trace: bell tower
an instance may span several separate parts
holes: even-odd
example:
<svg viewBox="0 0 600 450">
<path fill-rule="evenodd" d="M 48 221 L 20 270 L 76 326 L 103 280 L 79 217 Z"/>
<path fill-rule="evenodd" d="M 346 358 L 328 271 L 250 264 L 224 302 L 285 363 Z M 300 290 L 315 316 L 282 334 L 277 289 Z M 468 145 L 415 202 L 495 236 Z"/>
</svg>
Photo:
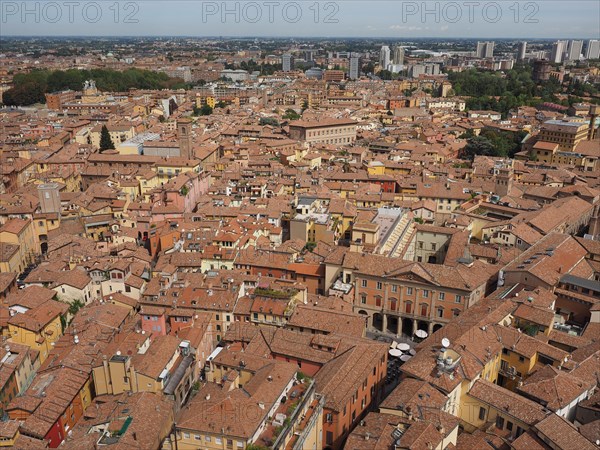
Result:
<svg viewBox="0 0 600 450">
<path fill-rule="evenodd" d="M 188 118 L 182 118 L 177 121 L 177 132 L 180 152 L 180 156 L 187 159 L 193 159 L 195 155 L 193 155 L 192 142 L 192 120 Z"/>
</svg>

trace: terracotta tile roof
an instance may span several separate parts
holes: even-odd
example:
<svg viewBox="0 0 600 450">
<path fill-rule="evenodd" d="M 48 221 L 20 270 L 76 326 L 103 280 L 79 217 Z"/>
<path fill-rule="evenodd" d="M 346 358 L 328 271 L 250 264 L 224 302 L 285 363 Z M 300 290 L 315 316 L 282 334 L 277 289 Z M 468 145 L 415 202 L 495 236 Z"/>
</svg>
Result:
<svg viewBox="0 0 600 450">
<path fill-rule="evenodd" d="M 538 404 L 506 389 L 502 387 L 483 379 L 478 379 L 468 392 L 468 395 L 481 401 L 491 406 L 505 414 L 509 415 L 522 422 L 528 425 L 533 425 L 541 421 L 548 415 L 548 411 Z"/>
<path fill-rule="evenodd" d="M 520 239 L 526 243 L 531 245 L 538 241 L 538 240 L 542 238 L 542 235 L 534 229 L 528 225 L 524 223 L 518 223 L 512 227 L 511 231 L 516 237 Z"/>
<path fill-rule="evenodd" d="M 527 378 L 518 389 L 519 392 L 547 407 L 549 409 L 555 412 L 569 405 L 571 402 L 582 394 L 594 388 L 595 384 L 584 383 L 583 381 L 568 373 L 559 370 L 550 365 L 546 365 Z"/>
<path fill-rule="evenodd" d="M 4 438 L 11 439 L 15 436 L 19 428 L 19 422 L 15 420 L 9 420 L 7 421 L 0 422 L 0 438 Z"/>
<path fill-rule="evenodd" d="M 138 300 L 137 300 L 122 293 L 117 292 L 104 297 L 104 301 L 112 303 L 121 303 L 133 307 L 131 308 L 136 308 L 138 304 Z"/>
<path fill-rule="evenodd" d="M 516 271 L 529 272 L 550 286 L 555 286 L 562 276 L 567 272 L 586 256 L 586 251 L 575 239 L 568 235 L 552 233 L 546 236 L 505 267 L 505 272 Z"/>
<path fill-rule="evenodd" d="M 475 430 L 472 434 L 463 432 L 458 435 L 457 442 L 455 449 L 458 450 L 494 450 L 501 449 L 505 443 L 504 440 L 497 436 L 489 434 L 479 430 Z"/>
<path fill-rule="evenodd" d="M 159 335 L 152 340 L 150 346 L 144 354 L 134 354 L 132 363 L 136 369 L 136 371 L 156 380 L 168 363 L 178 351 L 181 339 L 170 335 L 163 336 Z"/>
<path fill-rule="evenodd" d="M 567 198 L 556 200 L 539 211 L 529 220 L 529 224 L 537 230 L 544 234 L 557 230 L 559 226 L 565 223 L 570 223 L 572 219 L 578 220 L 588 211 L 595 206 L 578 197 L 567 197 Z"/>
<path fill-rule="evenodd" d="M 240 342 L 249 343 L 253 338 L 259 334 L 260 328 L 254 324 L 249 323 L 245 322 L 233 322 L 230 326 L 226 332 L 223 337 L 223 341 L 231 343 L 236 342 Z"/>
<path fill-rule="evenodd" d="M 285 388 L 295 375 L 297 370 L 297 365 L 269 360 L 263 360 L 263 366 L 242 389 L 227 389 L 215 383 L 206 383 L 181 411 L 177 421 L 177 428 L 202 433 L 217 434 L 245 439 L 250 439 L 257 431 L 260 425 L 266 418 L 268 412 L 283 393 Z M 244 410 L 244 415 L 238 412 Z"/>
<path fill-rule="evenodd" d="M 390 448 L 424 450 L 439 447 L 444 440 L 444 448 L 450 448 L 447 444 L 449 437 L 458 426 L 458 419 L 442 411 L 433 412 L 428 408 L 424 408 L 421 416 L 415 416 L 413 420 L 395 415 L 390 414 L 370 412 L 352 432 L 348 438 L 344 447 L 348 450 L 386 450 Z"/>
<path fill-rule="evenodd" d="M 94 329 L 101 334 L 103 328 L 110 330 L 117 330 L 124 324 L 130 313 L 130 309 L 126 307 L 108 303 L 101 304 L 93 304 L 85 307 L 76 314 L 71 324 L 75 328 L 80 330 L 89 328 L 89 324 L 94 324 Z"/>
<path fill-rule="evenodd" d="M 513 314 L 516 318 L 522 319 L 529 322 L 537 324 L 542 325 L 548 328 L 551 327 L 554 321 L 554 311 L 549 309 L 536 307 L 528 304 L 520 304 L 517 308 Z"/>
<path fill-rule="evenodd" d="M 571 372 L 572 375 L 580 379 L 584 384 L 597 383 L 600 378 L 600 350 L 597 349 L 599 342 L 595 342 L 588 347 L 592 348 L 596 348 L 596 350 L 584 359 L 580 359 L 580 352 L 586 348 L 575 350 L 573 353 L 573 360 L 579 362 Z"/>
<path fill-rule="evenodd" d="M 550 441 L 552 448 L 563 450 L 573 449 L 584 450 L 597 450 L 597 446 L 583 437 L 573 425 L 561 417 L 555 414 L 550 414 L 548 417 L 535 425 L 535 430 L 546 442 Z"/>
<path fill-rule="evenodd" d="M 39 439 L 35 439 L 31 437 L 20 434 L 15 443 L 14 448 L 17 448 L 21 450 L 37 450 L 49 448 L 47 441 Z"/>
<path fill-rule="evenodd" d="M 443 408 L 448 398 L 430 384 L 424 381 L 411 378 L 406 378 L 399 383 L 394 389 L 383 401 L 379 408 L 386 409 L 400 410 L 406 413 L 410 411 L 417 411 L 419 406 L 425 405 L 429 407 L 444 409 Z"/>
<path fill-rule="evenodd" d="M 271 314 L 277 316 L 283 316 L 287 309 L 289 304 L 289 300 L 285 299 L 279 299 L 260 296 L 256 296 L 253 301 L 251 309 L 251 312 L 258 312 L 267 314 Z"/>
<path fill-rule="evenodd" d="M 600 419 L 596 420 L 579 426 L 579 432 L 587 439 L 591 442 L 599 443 L 600 439 Z"/>
<path fill-rule="evenodd" d="M 61 448 L 72 450 L 77 450 L 85 448 L 94 448 L 101 436 L 101 432 L 94 428 L 96 425 L 107 424 L 107 429 L 114 431 L 125 431 L 114 442 L 106 446 L 112 449 L 123 450 L 130 448 L 148 449 L 160 447 L 161 443 L 170 431 L 173 420 L 173 401 L 163 395 L 147 392 L 125 393 L 121 395 L 103 395 L 95 398 L 93 404 L 85 410 L 85 415 L 77 424 L 67 439 L 61 444 Z"/>
<path fill-rule="evenodd" d="M 19 290 L 12 295 L 8 297 L 10 307 L 11 306 L 19 305 L 28 308 L 33 308 L 41 305 L 53 299 L 56 294 L 56 292 L 50 289 L 35 285 Z"/>
<path fill-rule="evenodd" d="M 4 292 L 6 290 L 12 285 L 14 284 L 17 278 L 18 274 L 13 272 L 7 272 L 3 273 L 0 273 L 0 293 Z"/>
<path fill-rule="evenodd" d="M 0 242 L 0 261 L 8 263 L 13 257 L 19 251 L 20 245 L 12 244 L 4 242 Z"/>
<path fill-rule="evenodd" d="M 548 450 L 549 448 L 542 440 L 537 437 L 533 431 L 528 430 L 512 442 L 511 447 L 515 450 Z"/>
<path fill-rule="evenodd" d="M 65 367 L 38 374 L 34 379 L 32 383 L 25 393 L 23 397 L 32 397 L 41 401 L 38 405 L 33 413 L 25 420 L 21 426 L 22 431 L 26 434 L 40 438 L 44 438 L 55 423 L 72 403 L 89 378 L 87 373 L 82 373 L 78 370 Z"/>
<path fill-rule="evenodd" d="M 31 219 L 15 219 L 17 218 L 8 220 L 5 224 L 0 227 L 0 233 L 4 232 L 18 235 L 31 223 Z"/>
<path fill-rule="evenodd" d="M 550 343 L 556 343 L 561 344 L 574 349 L 580 348 L 590 344 L 592 341 L 581 336 L 577 336 L 553 329 L 549 332 L 548 341 Z"/>
<path fill-rule="evenodd" d="M 37 307 L 30 309 L 23 313 L 18 313 L 11 317 L 8 321 L 9 324 L 23 328 L 38 333 L 49 323 L 58 317 L 65 314 L 70 306 L 66 304 L 54 301 L 49 301 Z M 52 332 L 58 333 L 62 330 L 49 330 Z"/>
<path fill-rule="evenodd" d="M 295 311 L 289 319 L 287 325 L 300 328 L 305 328 L 328 333 L 337 333 L 362 337 L 365 324 L 365 319 L 364 317 L 350 311 L 343 311 L 325 309 L 318 307 L 300 305 L 296 307 Z"/>
<path fill-rule="evenodd" d="M 371 342 L 367 344 L 354 346 L 329 361 L 320 369 L 315 378 L 317 391 L 325 396 L 326 401 L 325 406 L 334 411 L 341 411 L 355 393 L 360 388 L 376 366 L 380 364 L 383 357 L 387 359 L 388 345 Z"/>
</svg>

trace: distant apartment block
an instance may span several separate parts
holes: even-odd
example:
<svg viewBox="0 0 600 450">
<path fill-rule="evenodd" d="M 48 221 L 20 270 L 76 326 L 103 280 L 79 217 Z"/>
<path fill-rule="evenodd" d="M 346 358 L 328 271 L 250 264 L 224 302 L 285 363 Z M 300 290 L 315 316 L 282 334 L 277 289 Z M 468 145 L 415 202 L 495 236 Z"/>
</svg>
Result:
<svg viewBox="0 0 600 450">
<path fill-rule="evenodd" d="M 391 52 L 389 46 L 382 46 L 380 51 L 379 62 L 380 67 L 382 70 L 386 70 L 390 62 L 390 58 Z"/>
<path fill-rule="evenodd" d="M 484 42 L 478 42 L 477 44 L 476 53 L 476 57 L 481 58 L 492 58 L 494 52 L 495 42 L 491 41 L 488 41 Z"/>
<path fill-rule="evenodd" d="M 293 70 L 294 66 L 294 59 L 292 55 L 290 54 L 284 54 L 282 57 L 282 68 L 284 72 L 289 72 Z"/>
<path fill-rule="evenodd" d="M 586 48 L 585 53 L 584 55 L 586 59 L 600 59 L 600 40 L 588 40 Z"/>
<path fill-rule="evenodd" d="M 580 58 L 583 52 L 583 41 L 581 40 L 571 40 L 569 43 L 567 60 L 570 61 L 578 61 Z"/>
<path fill-rule="evenodd" d="M 564 59 L 567 49 L 568 41 L 556 41 L 553 45 L 550 60 L 554 63 L 562 63 Z"/>
<path fill-rule="evenodd" d="M 360 74 L 360 61 L 359 56 L 358 56 L 354 54 L 350 57 L 349 72 L 349 78 L 353 80 L 358 79 Z"/>
<path fill-rule="evenodd" d="M 527 43 L 526 41 L 523 41 L 519 43 L 518 50 L 517 58 L 519 61 L 523 61 L 525 58 L 526 53 Z"/>
</svg>

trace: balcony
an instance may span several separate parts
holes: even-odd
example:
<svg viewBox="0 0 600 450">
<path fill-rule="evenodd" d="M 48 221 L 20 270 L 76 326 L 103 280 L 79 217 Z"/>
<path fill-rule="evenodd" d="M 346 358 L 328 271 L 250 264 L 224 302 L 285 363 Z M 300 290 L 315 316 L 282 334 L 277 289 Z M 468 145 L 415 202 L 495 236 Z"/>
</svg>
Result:
<svg viewBox="0 0 600 450">
<path fill-rule="evenodd" d="M 316 397 L 312 402 L 304 416 L 294 431 L 294 435 L 285 448 L 287 450 L 304 450 L 304 443 L 308 435 L 304 431 L 313 429 L 317 420 L 321 414 L 325 400 L 324 397 Z"/>
<path fill-rule="evenodd" d="M 273 414 L 274 420 L 266 424 L 263 432 L 255 443 L 258 445 L 263 445 L 275 449 L 280 449 L 287 448 L 286 444 L 290 439 L 294 439 L 295 435 L 303 421 L 301 413 L 308 408 L 308 403 L 313 396 L 314 390 L 314 381 L 309 380 L 304 382 L 300 382 L 291 388 L 285 401 L 279 404 L 278 408 Z"/>
</svg>

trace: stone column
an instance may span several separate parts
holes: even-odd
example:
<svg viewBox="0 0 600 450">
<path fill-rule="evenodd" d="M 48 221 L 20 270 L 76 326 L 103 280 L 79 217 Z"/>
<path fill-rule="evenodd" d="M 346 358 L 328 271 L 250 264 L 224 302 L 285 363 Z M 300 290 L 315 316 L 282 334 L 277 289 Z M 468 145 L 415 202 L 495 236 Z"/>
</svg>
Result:
<svg viewBox="0 0 600 450">
<path fill-rule="evenodd" d="M 383 285 L 384 293 L 382 301 L 382 306 L 384 310 L 388 309 L 389 310 L 388 300 L 389 296 L 388 297 L 389 283 L 387 282 L 386 281 Z"/>
<path fill-rule="evenodd" d="M 436 312 L 434 311 L 436 307 L 435 295 L 438 293 L 434 290 L 433 290 L 429 293 L 431 293 L 430 310 L 429 317 L 432 322 L 435 317 Z"/>
</svg>

